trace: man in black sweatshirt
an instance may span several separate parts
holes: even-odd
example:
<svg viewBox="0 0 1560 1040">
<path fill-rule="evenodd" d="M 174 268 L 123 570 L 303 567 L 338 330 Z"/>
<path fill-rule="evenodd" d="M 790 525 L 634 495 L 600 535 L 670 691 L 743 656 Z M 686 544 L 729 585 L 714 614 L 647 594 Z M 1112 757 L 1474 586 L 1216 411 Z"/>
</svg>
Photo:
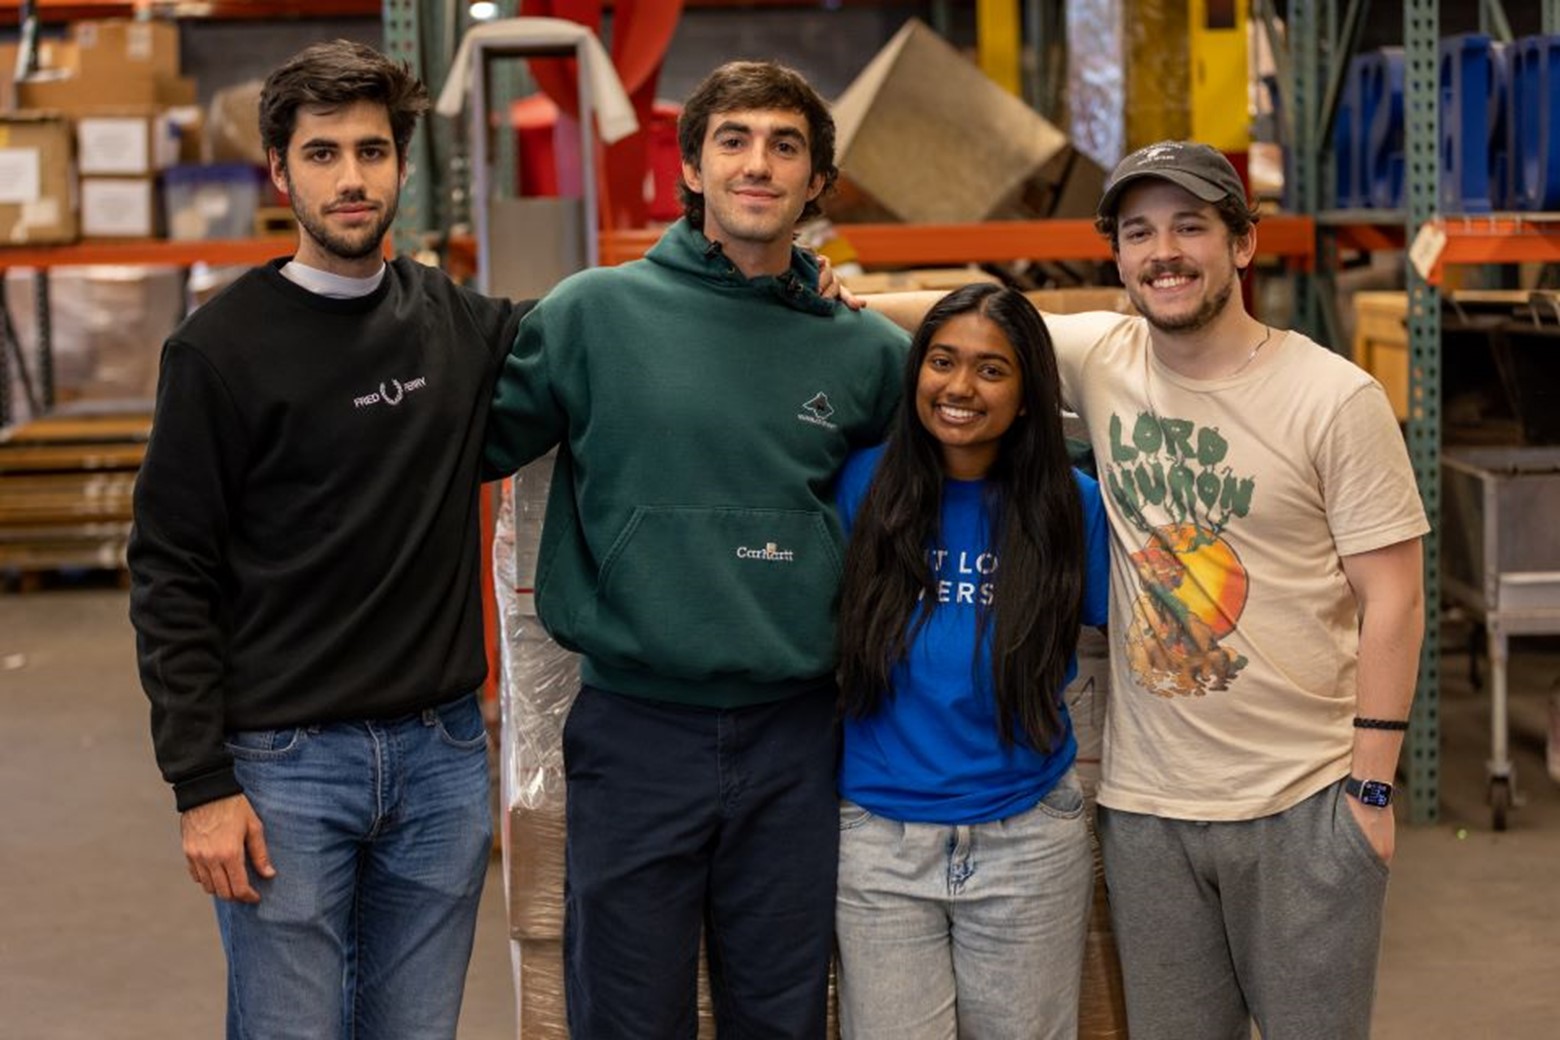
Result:
<svg viewBox="0 0 1560 1040">
<path fill-rule="evenodd" d="M 135 493 L 131 610 L 159 765 L 174 791 L 190 875 L 215 901 L 229 968 L 229 1037 L 453 1037 L 491 840 L 485 732 L 475 692 L 486 676 L 479 584 L 479 467 L 491 390 L 519 308 L 457 288 L 443 274 L 402 258 L 385 263 L 382 248 L 406 173 L 406 146 L 428 99 L 421 82 L 370 48 L 341 41 L 309 47 L 269 77 L 260 104 L 272 178 L 289 196 L 301 228 L 296 255 L 250 271 L 174 331 L 164 348 L 154 429 Z"/>
</svg>

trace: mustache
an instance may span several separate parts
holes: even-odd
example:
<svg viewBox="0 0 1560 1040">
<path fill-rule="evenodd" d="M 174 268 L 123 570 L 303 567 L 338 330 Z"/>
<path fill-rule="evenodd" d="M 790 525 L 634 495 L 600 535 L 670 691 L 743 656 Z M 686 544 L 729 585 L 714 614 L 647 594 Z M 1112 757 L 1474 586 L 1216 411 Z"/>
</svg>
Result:
<svg viewBox="0 0 1560 1040">
<path fill-rule="evenodd" d="M 1194 277 L 1197 273 L 1195 268 L 1180 261 L 1170 261 L 1166 262 L 1154 262 L 1146 269 L 1142 277 L 1143 282 L 1151 281 L 1163 276 L 1177 276 Z"/>
<path fill-rule="evenodd" d="M 339 196 L 326 206 L 326 211 L 330 212 L 345 206 L 357 206 L 365 204 L 372 204 L 364 192 L 354 192 Z"/>
</svg>

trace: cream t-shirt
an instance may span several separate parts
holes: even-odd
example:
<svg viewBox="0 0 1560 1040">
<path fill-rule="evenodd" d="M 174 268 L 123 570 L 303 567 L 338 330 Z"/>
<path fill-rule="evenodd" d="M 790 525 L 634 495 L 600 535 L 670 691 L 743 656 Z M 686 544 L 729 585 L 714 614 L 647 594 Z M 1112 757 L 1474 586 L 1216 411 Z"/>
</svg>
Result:
<svg viewBox="0 0 1560 1040">
<path fill-rule="evenodd" d="M 1340 558 L 1416 538 L 1429 530 L 1403 440 L 1381 385 L 1354 365 L 1298 333 L 1276 332 L 1252 366 L 1227 378 L 1200 382 L 1176 374 L 1151 357 L 1147 322 L 1138 317 L 1093 313 L 1046 317 L 1058 352 L 1065 399 L 1089 429 L 1111 528 L 1111 686 L 1098 802 L 1113 809 L 1200 821 L 1251 819 L 1283 811 L 1348 773 L 1350 763 L 1359 619 L 1357 605 Z"/>
</svg>

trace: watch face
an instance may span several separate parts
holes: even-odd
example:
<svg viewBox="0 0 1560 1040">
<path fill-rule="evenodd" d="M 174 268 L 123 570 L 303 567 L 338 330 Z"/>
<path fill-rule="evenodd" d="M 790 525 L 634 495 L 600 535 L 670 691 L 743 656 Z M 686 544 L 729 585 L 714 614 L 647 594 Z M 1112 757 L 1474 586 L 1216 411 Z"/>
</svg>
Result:
<svg viewBox="0 0 1560 1040">
<path fill-rule="evenodd" d="M 1384 782 L 1372 780 L 1361 781 L 1358 798 L 1363 804 L 1379 808 L 1387 807 L 1390 803 L 1393 790 L 1391 785 Z"/>
</svg>

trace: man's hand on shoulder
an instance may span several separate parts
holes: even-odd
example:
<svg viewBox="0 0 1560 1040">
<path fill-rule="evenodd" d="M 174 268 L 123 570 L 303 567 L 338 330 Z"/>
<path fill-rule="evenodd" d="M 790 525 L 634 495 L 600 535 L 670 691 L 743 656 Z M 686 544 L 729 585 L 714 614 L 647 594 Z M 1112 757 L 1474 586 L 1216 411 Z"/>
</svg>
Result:
<svg viewBox="0 0 1560 1040">
<path fill-rule="evenodd" d="M 826 255 L 814 254 L 819 266 L 819 282 L 818 293 L 826 299 L 837 299 L 851 310 L 861 310 L 865 305 L 865 301 L 848 290 L 838 277 Z"/>
<path fill-rule="evenodd" d="M 277 874 L 269 859 L 261 822 L 246 797 L 240 794 L 196 806 L 181 814 L 180 824 L 183 849 L 191 877 L 208 893 L 222 899 L 250 903 L 259 903 L 260 896 L 250 883 L 246 864 L 251 863 L 262 878 L 272 878 Z"/>
</svg>

